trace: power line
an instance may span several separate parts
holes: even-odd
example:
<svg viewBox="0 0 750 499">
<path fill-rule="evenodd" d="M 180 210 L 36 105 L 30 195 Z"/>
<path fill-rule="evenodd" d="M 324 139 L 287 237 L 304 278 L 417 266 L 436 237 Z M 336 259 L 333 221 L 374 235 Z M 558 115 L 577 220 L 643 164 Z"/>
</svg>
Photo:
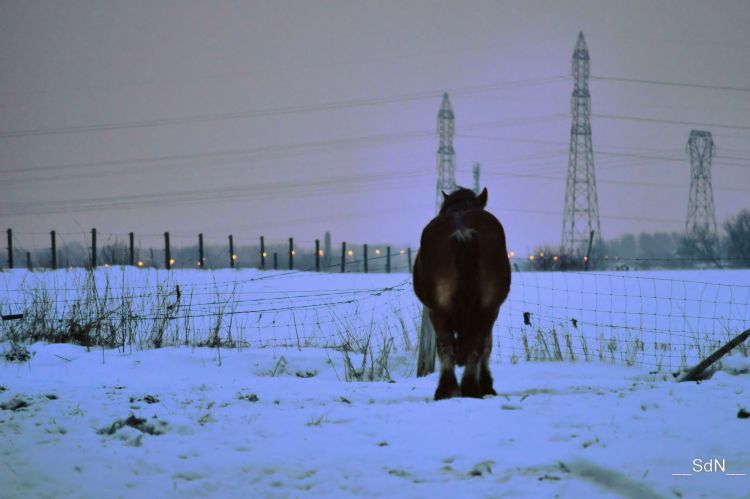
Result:
<svg viewBox="0 0 750 499">
<path fill-rule="evenodd" d="M 686 125 L 698 127 L 717 128 L 723 128 L 741 130 L 750 130 L 750 126 L 708 123 L 661 119 L 642 117 L 618 115 L 606 114 L 592 114 L 592 117 L 617 120 L 628 120 L 644 122 L 662 123 L 680 125 Z"/>
<path fill-rule="evenodd" d="M 669 219 L 657 218 L 628 216 L 610 215 L 600 214 L 600 218 L 630 221 L 646 221 L 650 222 L 675 224 L 680 225 L 684 223 L 684 220 Z M 562 217 L 563 213 L 561 211 L 545 210 L 523 209 L 507 207 L 502 207 L 495 210 L 499 212 L 512 212 L 528 214 L 538 214 L 558 217 Z"/>
<path fill-rule="evenodd" d="M 416 139 L 433 138 L 434 132 L 430 131 L 411 131 L 389 134 L 384 134 L 298 143 L 272 145 L 198 153 L 189 153 L 141 158 L 81 163 L 72 163 L 56 165 L 48 165 L 0 170 L 0 175 L 7 174 L 65 170 L 85 168 L 112 167 L 178 161 L 209 159 L 220 157 L 247 156 L 309 151 L 311 149 L 326 149 L 356 145 L 364 145 L 368 146 L 374 143 L 394 143 Z"/>
<path fill-rule="evenodd" d="M 264 156 L 304 152 L 315 149 L 321 149 L 328 150 L 347 147 L 370 146 L 377 144 L 389 144 L 434 137 L 434 131 L 424 131 L 411 131 L 388 134 L 383 134 L 300 143 L 281 144 L 198 153 L 189 153 L 140 158 L 80 163 L 73 163 L 11 168 L 0 171 L 0 175 L 9 174 L 23 174 L 53 171 L 58 172 L 69 170 L 95 168 L 112 168 L 121 166 L 140 165 L 163 162 L 191 161 L 208 159 L 250 156 Z M 527 124 L 554 119 L 559 119 L 560 115 L 552 115 L 514 118 L 509 120 L 481 122 L 466 126 L 470 130 L 511 126 L 518 124 Z M 67 175 L 32 180 L 61 180 L 75 177 Z M 89 174 L 78 176 L 88 178 Z"/>
<path fill-rule="evenodd" d="M 750 87 L 740 87 L 720 85 L 694 84 L 694 83 L 655 80 L 607 76 L 590 76 L 594 80 L 613 81 L 629 83 L 639 83 L 653 85 L 681 87 L 716 90 L 742 92 L 750 92 Z"/>
<path fill-rule="evenodd" d="M 138 207 L 151 207 L 224 201 L 251 196 L 253 200 L 265 199 L 293 195 L 297 197 L 313 195 L 332 194 L 339 194 L 343 192 L 370 192 L 374 191 L 373 182 L 402 184 L 406 181 L 429 175 L 428 171 L 406 172 L 399 171 L 395 173 L 388 172 L 367 176 L 360 175 L 321 179 L 317 181 L 290 181 L 207 190 L 193 190 L 164 193 L 141 194 L 113 197 L 101 197 L 67 201 L 54 201 L 43 203 L 31 202 L 15 204 L 14 209 L 3 209 L 5 215 L 21 216 L 77 212 L 91 210 L 105 210 Z"/>
<path fill-rule="evenodd" d="M 461 133 L 457 133 L 456 136 L 462 138 L 505 142 L 518 143 L 527 143 L 549 145 L 563 146 L 567 144 L 561 141 L 556 141 L 540 139 L 533 139 L 521 137 L 503 137 Z M 596 156 L 602 155 L 607 156 L 630 158 L 644 159 L 668 162 L 672 162 L 684 164 L 686 161 L 683 157 L 653 155 L 613 151 L 597 147 L 593 151 Z M 740 161 L 750 161 L 750 158 L 746 158 L 734 156 L 723 156 L 719 154 L 715 158 L 719 160 L 726 159 Z M 750 163 L 743 164 L 737 163 L 721 163 L 725 166 L 740 167 L 746 168 L 750 167 Z M 616 147 L 619 149 L 628 150 L 641 150 L 638 148 Z M 669 153 L 669 150 L 652 150 L 657 153 L 662 152 Z M 606 146 L 614 148 L 617 146 Z"/>
<path fill-rule="evenodd" d="M 304 105 L 237 112 L 209 114 L 118 123 L 107 123 L 90 125 L 13 130 L 0 133 L 0 138 L 12 138 L 87 132 L 108 131 L 206 122 L 245 119 L 343 109 L 421 100 L 433 99 L 442 95 L 445 91 L 427 91 L 417 93 L 383 97 L 376 97 L 310 105 Z M 455 88 L 448 91 L 456 94 L 471 94 L 526 86 L 547 84 L 566 79 L 560 76 L 540 79 L 511 81 Z"/>
<path fill-rule="evenodd" d="M 607 184 L 653 187 L 664 188 L 664 187 L 687 190 L 690 189 L 688 185 L 669 183 L 632 181 L 624 180 L 604 179 L 598 178 L 596 182 Z M 565 181 L 565 177 L 550 175 L 545 175 L 525 173 L 499 172 L 485 174 L 488 176 L 497 176 L 519 178 L 527 178 L 543 180 Z M 750 188 L 732 187 L 714 187 L 714 190 L 741 192 L 746 192 L 750 193 Z"/>
<path fill-rule="evenodd" d="M 95 209 L 99 210 L 118 209 L 130 207 L 146 207 L 191 204 L 218 201 L 226 201 L 250 195 L 255 199 L 279 196 L 278 192 L 273 190 L 272 186 L 264 185 L 206 191 L 189 191 L 166 194 L 158 194 L 127 196 L 116 198 L 97 198 L 72 202 L 48 203 L 47 207 L 35 203 L 19 207 L 15 213 L 6 211 L 6 215 L 22 216 L 49 213 L 68 213 Z M 343 189 L 341 182 L 350 179 L 326 179 L 313 185 L 308 183 L 296 185 L 281 186 L 282 189 L 302 189 L 294 195 L 317 195 L 329 193 L 342 193 L 372 192 L 377 189 L 372 185 L 352 185 L 347 189 Z M 369 178 L 358 177 L 354 180 L 362 179 L 364 184 L 372 180 L 383 182 L 397 181 L 400 186 L 406 181 L 423 181 L 421 177 L 430 176 L 430 172 L 409 172 L 399 171 L 400 177 L 389 174 L 374 175 Z M 683 220 L 612 215 L 604 215 L 600 218 L 633 221 L 661 222 L 673 224 L 683 224 Z M 488 174 L 492 176 L 503 176 L 521 178 L 530 178 L 563 181 L 562 177 L 507 172 Z M 562 212 L 547 210 L 539 210 L 510 207 L 505 207 L 498 210 L 530 214 L 540 214 L 554 216 L 561 216 Z M 684 188 L 675 184 L 669 184 L 608 180 L 600 180 L 600 182 L 616 184 Z M 317 216 L 306 219 L 302 223 L 308 223 L 331 218 Z M 725 188 L 734 191 L 749 191 L 741 188 Z M 347 218 L 363 216 L 349 213 Z M 391 187 L 384 185 L 380 189 Z M 46 207 L 47 211 L 38 210 Z M 377 214 L 384 210 L 378 209 Z"/>
</svg>

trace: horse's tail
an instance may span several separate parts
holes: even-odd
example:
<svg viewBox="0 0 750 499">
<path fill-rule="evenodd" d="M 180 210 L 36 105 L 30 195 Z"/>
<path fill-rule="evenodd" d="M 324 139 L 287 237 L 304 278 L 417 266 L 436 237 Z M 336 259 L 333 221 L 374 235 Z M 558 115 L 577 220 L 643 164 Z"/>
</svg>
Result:
<svg viewBox="0 0 750 499">
<path fill-rule="evenodd" d="M 479 295 L 479 266 L 478 262 L 479 252 L 479 243 L 476 230 L 464 226 L 450 235 L 454 250 L 454 260 L 458 276 L 458 284 L 455 298 L 456 314 L 454 319 L 456 324 L 456 333 L 454 347 L 456 362 L 459 366 L 465 365 L 467 352 L 465 346 L 467 342 L 466 334 L 475 333 L 472 323 L 475 315 L 478 311 Z"/>
</svg>

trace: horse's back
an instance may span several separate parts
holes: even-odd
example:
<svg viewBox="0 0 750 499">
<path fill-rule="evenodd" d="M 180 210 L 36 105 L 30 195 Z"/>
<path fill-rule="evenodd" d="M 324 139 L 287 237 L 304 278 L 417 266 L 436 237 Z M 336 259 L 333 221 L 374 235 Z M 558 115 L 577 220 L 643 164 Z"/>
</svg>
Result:
<svg viewBox="0 0 750 499">
<path fill-rule="evenodd" d="M 438 216 L 427 225 L 422 234 L 420 250 L 415 264 L 414 285 L 416 294 L 428 308 L 448 308 L 454 305 L 458 293 L 476 295 L 481 308 L 495 312 L 508 294 L 510 283 L 510 266 L 508 261 L 504 230 L 499 221 L 487 211 L 477 209 L 454 214 Z M 471 258 L 472 271 L 462 267 L 461 259 Z M 460 252 L 471 252 L 463 257 Z"/>
</svg>

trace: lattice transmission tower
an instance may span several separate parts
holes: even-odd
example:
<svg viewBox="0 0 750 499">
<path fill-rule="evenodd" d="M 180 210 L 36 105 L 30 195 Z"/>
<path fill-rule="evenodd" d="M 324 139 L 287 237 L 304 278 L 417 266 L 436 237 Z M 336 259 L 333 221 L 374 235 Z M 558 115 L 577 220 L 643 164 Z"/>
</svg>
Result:
<svg viewBox="0 0 750 499">
<path fill-rule="evenodd" d="M 690 155 L 691 173 L 691 178 L 686 225 L 686 237 L 701 241 L 709 241 L 717 238 L 717 228 L 711 180 L 711 162 L 715 149 L 711 133 L 707 131 L 691 130 L 687 146 Z"/>
<path fill-rule="evenodd" d="M 436 193 L 436 212 L 439 210 L 443 200 L 442 192 L 450 193 L 454 191 L 456 186 L 455 179 L 456 160 L 455 151 L 453 145 L 453 139 L 455 132 L 455 118 L 449 98 L 448 93 L 444 93 L 441 106 L 437 116 L 437 130 L 439 138 L 439 146 L 437 152 L 437 167 L 438 175 Z"/>
<path fill-rule="evenodd" d="M 590 59 L 583 33 L 580 32 L 572 58 L 572 74 L 574 78 L 574 86 L 571 103 L 572 111 L 572 120 L 563 221 L 562 241 L 561 246 L 563 252 L 576 253 L 586 251 L 592 230 L 597 241 L 601 240 L 600 223 L 594 167 L 590 116 L 591 112 L 591 101 L 588 83 L 590 72 Z"/>
</svg>

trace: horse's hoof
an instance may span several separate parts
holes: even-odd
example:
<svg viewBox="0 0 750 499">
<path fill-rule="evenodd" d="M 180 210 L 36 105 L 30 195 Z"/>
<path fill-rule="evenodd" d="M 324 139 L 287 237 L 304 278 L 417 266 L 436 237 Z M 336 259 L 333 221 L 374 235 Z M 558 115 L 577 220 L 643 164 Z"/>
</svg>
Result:
<svg viewBox="0 0 750 499">
<path fill-rule="evenodd" d="M 463 385 L 461 388 L 461 397 L 478 398 L 482 398 L 483 394 L 478 386 L 467 385 Z"/>
<path fill-rule="evenodd" d="M 435 393 L 434 398 L 436 401 L 446 399 L 453 398 L 461 396 L 461 392 L 456 388 L 449 390 L 442 390 L 438 388 Z"/>
</svg>

